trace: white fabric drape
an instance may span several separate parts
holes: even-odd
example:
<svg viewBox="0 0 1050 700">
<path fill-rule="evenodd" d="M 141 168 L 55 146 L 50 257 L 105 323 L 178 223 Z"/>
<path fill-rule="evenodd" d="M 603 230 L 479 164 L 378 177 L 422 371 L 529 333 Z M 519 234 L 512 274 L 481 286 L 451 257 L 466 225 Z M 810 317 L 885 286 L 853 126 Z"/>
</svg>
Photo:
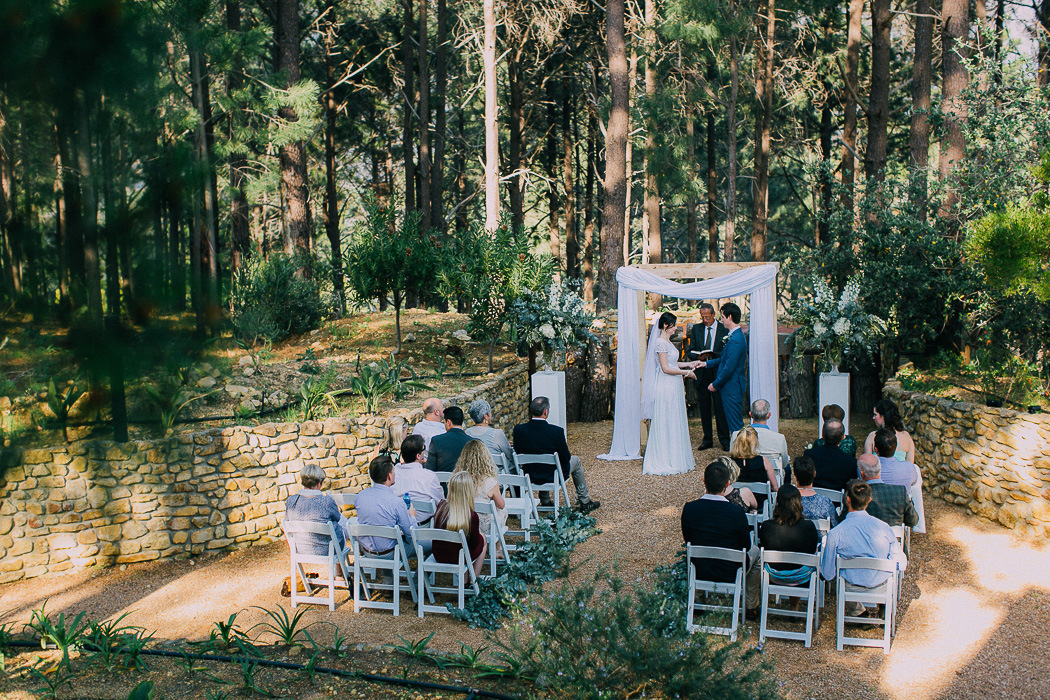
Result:
<svg viewBox="0 0 1050 700">
<path fill-rule="evenodd" d="M 644 270 L 622 266 L 616 273 L 618 286 L 617 370 L 613 436 L 610 452 L 597 457 L 608 460 L 639 460 L 641 408 L 640 383 L 640 329 L 645 317 L 639 318 L 636 291 L 654 292 L 665 296 L 688 299 L 708 299 L 750 295 L 749 361 L 750 391 L 752 398 L 769 398 L 772 410 L 768 425 L 776 431 L 778 424 L 778 407 L 775 400 L 778 379 L 776 375 L 777 329 L 772 284 L 777 275 L 777 265 L 753 266 L 725 276 L 688 284 L 671 281 Z"/>
</svg>

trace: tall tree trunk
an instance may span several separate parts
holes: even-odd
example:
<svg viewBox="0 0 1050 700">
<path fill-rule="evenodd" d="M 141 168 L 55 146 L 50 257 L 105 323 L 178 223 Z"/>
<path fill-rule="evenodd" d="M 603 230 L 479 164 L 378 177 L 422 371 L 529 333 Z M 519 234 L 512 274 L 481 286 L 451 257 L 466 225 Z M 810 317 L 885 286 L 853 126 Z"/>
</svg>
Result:
<svg viewBox="0 0 1050 700">
<path fill-rule="evenodd" d="M 239 150 L 228 155 L 230 198 L 231 253 L 231 275 L 235 277 L 238 271 L 245 263 L 251 252 L 251 244 L 249 218 L 249 207 L 244 189 L 248 164 L 246 154 Z M 225 5 L 228 31 L 235 36 L 241 32 L 241 19 L 240 0 L 226 0 Z M 236 93 L 242 88 L 243 82 L 239 54 L 232 69 L 226 74 L 227 98 L 234 101 Z M 238 117 L 244 110 L 243 104 L 237 102 L 235 107 L 230 113 L 227 124 L 228 138 L 233 142 L 233 130 Z"/>
<path fill-rule="evenodd" d="M 697 172 L 696 163 L 695 120 L 692 108 L 687 108 L 686 115 L 686 139 L 689 180 L 690 184 L 687 191 L 686 212 L 686 230 L 688 245 L 688 262 L 693 263 L 697 262 L 699 242 L 696 195 L 692 185 L 696 178 Z"/>
<path fill-rule="evenodd" d="M 655 119 L 651 117 L 647 120 L 646 157 L 644 207 L 647 229 L 648 263 L 657 264 L 662 263 L 661 207 L 659 187 L 655 164 L 653 158 L 656 148 L 656 132 L 659 127 Z M 646 59 L 644 76 L 646 97 L 652 103 L 656 96 L 657 84 L 655 58 L 657 54 L 656 27 L 657 20 L 655 0 L 645 0 L 645 41 Z M 658 308 L 662 303 L 662 295 L 649 293 L 649 303 L 652 308 Z"/>
<path fill-rule="evenodd" d="M 58 151 L 60 160 L 64 165 L 62 172 L 62 188 L 65 217 L 65 239 L 62 252 L 69 275 L 69 313 L 86 303 L 86 273 L 84 253 L 84 219 L 77 167 L 77 149 L 73 124 L 60 115 L 56 123 L 58 130 Z"/>
<path fill-rule="evenodd" d="M 295 141 L 279 148 L 284 221 L 283 230 L 285 252 L 290 255 L 296 253 L 309 255 L 311 248 L 312 220 L 309 202 L 309 188 L 305 144 L 301 141 Z M 286 88 L 291 88 L 300 81 L 299 0 L 276 0 L 276 21 L 275 32 L 276 70 L 284 75 Z M 298 121 L 298 116 L 291 106 L 280 107 L 278 114 L 280 118 L 290 122 Z M 300 274 L 308 274 L 309 268 L 304 265 Z"/>
<path fill-rule="evenodd" d="M 631 117 L 633 113 L 635 102 L 635 87 L 639 57 L 636 42 L 632 42 L 628 72 L 628 99 L 626 131 L 627 135 L 625 160 L 626 168 L 623 252 L 624 264 L 629 264 L 630 260 L 632 237 L 632 221 L 633 159 L 633 139 L 631 135 Z"/>
<path fill-rule="evenodd" d="M 210 144 L 206 128 L 210 120 L 210 111 L 206 77 L 207 66 L 200 49 L 192 48 L 189 53 L 192 84 L 192 98 L 199 117 L 195 137 L 195 143 L 200 172 L 204 174 L 205 182 L 201 184 L 200 205 L 201 226 L 199 248 L 202 282 L 201 293 L 205 295 L 201 300 L 209 315 L 213 314 L 219 303 L 218 276 L 218 253 L 216 223 L 217 202 L 212 184 L 214 177 Z"/>
<path fill-rule="evenodd" d="M 75 98 L 75 107 L 77 114 L 76 158 L 81 196 L 83 223 L 83 253 L 85 276 L 85 288 L 89 315 L 96 321 L 102 321 L 101 273 L 98 249 L 97 193 L 92 164 L 91 141 L 89 109 L 86 97 L 81 89 L 76 91 Z"/>
<path fill-rule="evenodd" d="M 871 59 L 871 82 L 868 109 L 868 138 L 865 159 L 865 174 L 868 181 L 875 182 L 884 180 L 887 159 L 891 41 L 891 31 L 892 19 L 890 0 L 871 0 L 872 28 Z"/>
<path fill-rule="evenodd" d="M 914 50 L 912 91 L 912 109 L 910 129 L 910 162 L 912 174 L 912 202 L 922 221 L 927 219 L 927 193 L 930 135 L 929 111 L 931 106 L 932 40 L 934 20 L 931 14 L 930 0 L 915 0 Z"/>
<path fill-rule="evenodd" d="M 727 139 L 728 161 L 726 195 L 726 217 L 724 251 L 724 262 L 733 262 L 735 258 L 735 228 L 737 209 L 737 132 L 736 113 L 739 89 L 739 51 L 738 38 L 735 34 L 730 37 L 730 93 L 727 106 Z"/>
<path fill-rule="evenodd" d="M 112 116 L 104 98 L 99 115 L 99 148 L 102 176 L 103 207 L 105 224 L 104 233 L 106 248 L 105 268 L 106 286 L 106 310 L 108 314 L 121 314 L 121 305 L 117 219 L 113 188 L 114 174 L 112 152 Z"/>
<path fill-rule="evenodd" d="M 486 230 L 495 231 L 499 225 L 500 213 L 498 164 L 498 123 L 496 63 L 496 23 L 495 0 L 483 0 L 484 28 L 483 54 L 485 94 L 485 180 Z"/>
<path fill-rule="evenodd" d="M 507 161 L 508 181 L 508 195 L 513 228 L 517 231 L 524 229 L 524 200 L 522 168 L 522 150 L 524 123 L 524 87 L 522 80 L 521 52 L 519 48 L 507 53 L 507 77 L 509 98 L 508 119 L 508 157 Z"/>
<path fill-rule="evenodd" d="M 444 234 L 445 228 L 443 203 L 444 191 L 444 180 L 445 134 L 447 126 L 446 108 L 448 36 L 446 0 L 437 0 L 437 45 L 435 55 L 435 76 L 434 109 L 435 115 L 433 145 L 433 161 L 430 175 L 431 183 L 431 225 Z"/>
<path fill-rule="evenodd" d="M 577 257 L 576 214 L 575 153 L 575 141 L 573 133 L 573 116 L 575 112 L 575 96 L 572 82 L 567 77 L 562 80 L 563 90 L 562 126 L 563 144 L 563 178 L 565 218 L 565 268 L 567 277 L 572 278 L 576 276 L 578 264 Z"/>
<path fill-rule="evenodd" d="M 610 79 L 610 112 L 606 133 L 606 167 L 604 187 L 605 195 L 600 238 L 600 253 L 597 307 L 599 311 L 617 308 L 617 284 L 615 278 L 616 271 L 623 264 L 624 212 L 626 188 L 626 157 L 628 94 L 628 78 L 624 26 L 624 0 L 607 0 L 607 49 Z"/>
<path fill-rule="evenodd" d="M 557 125 L 557 106 L 559 101 L 555 91 L 553 81 L 547 81 L 546 90 L 548 103 L 547 108 L 547 123 L 545 153 L 545 163 L 549 185 L 547 189 L 549 214 L 548 227 L 548 237 L 551 255 L 555 262 L 557 269 L 561 270 L 560 257 L 561 246 L 560 239 L 560 231 L 561 201 L 556 184 L 558 180 Z"/>
<path fill-rule="evenodd" d="M 62 157 L 61 134 L 56 124 L 53 130 L 55 139 L 54 164 L 55 170 L 52 188 L 55 206 L 55 227 L 59 301 L 59 317 L 64 321 L 70 318 L 72 308 L 70 294 L 70 269 L 68 255 L 68 233 L 69 229 L 68 212 L 65 206 L 64 183 L 64 161 Z M 4 227 L 8 217 L 6 202 L 9 190 L 4 183 L 4 153 L 2 142 L 0 142 L 0 227 Z M 3 114 L 0 110 L 0 133 L 3 133 Z"/>
<path fill-rule="evenodd" d="M 463 203 L 467 200 L 469 185 L 467 175 L 467 169 L 465 151 L 462 147 L 456 150 L 456 196 L 458 205 L 455 214 L 455 230 L 461 234 L 467 230 L 468 224 L 468 209 Z M 465 143 L 465 121 L 463 110 L 459 110 L 457 115 L 456 124 L 457 142 L 461 144 Z M 486 208 L 489 202 L 486 194 Z M 496 221 L 498 222 L 498 211 L 497 209 Z"/>
<path fill-rule="evenodd" d="M 832 108 L 830 103 L 832 91 L 830 86 L 825 82 L 825 93 L 828 97 L 821 111 L 819 134 L 822 164 L 819 183 L 820 195 L 820 205 L 815 244 L 818 245 L 829 240 L 830 230 L 830 216 L 832 207 L 833 185 L 832 160 L 832 140 L 835 130 L 832 115 Z"/>
<path fill-rule="evenodd" d="M 340 318 L 346 313 L 346 307 L 341 247 L 339 212 L 339 198 L 336 180 L 336 152 L 335 138 L 337 107 L 334 90 L 336 79 L 333 55 L 335 51 L 336 27 L 334 20 L 334 0 L 327 0 L 327 25 L 325 31 L 325 59 L 326 81 L 329 87 L 324 96 L 325 126 L 325 165 L 326 181 L 324 210 L 324 223 L 331 250 L 332 278 L 336 302 L 336 313 Z M 373 181 L 378 178 L 373 174 Z"/>
<path fill-rule="evenodd" d="M 763 4 L 765 12 L 765 28 L 762 47 L 757 53 L 760 58 L 756 83 L 757 103 L 754 164 L 755 170 L 755 189 L 753 201 L 753 225 L 751 245 L 752 261 L 766 262 L 766 245 L 767 237 L 769 161 L 771 146 L 771 128 L 773 104 L 773 77 L 775 54 L 775 0 L 765 0 Z M 763 12 L 759 11 L 758 17 L 762 18 Z"/>
<path fill-rule="evenodd" d="M 402 45 L 402 52 L 404 92 L 404 118 L 402 143 L 404 162 L 405 184 L 405 216 L 417 210 L 416 189 L 417 176 L 414 155 L 415 141 L 414 128 L 415 118 L 413 114 L 416 102 L 415 95 L 413 64 L 416 58 L 413 48 L 413 35 L 415 24 L 413 18 L 413 0 L 404 0 L 404 15 Z"/>
<path fill-rule="evenodd" d="M 845 204 L 852 209 L 854 194 L 858 120 L 856 94 L 859 87 L 859 63 L 864 0 L 850 0 L 847 41 L 844 111 L 843 142 L 843 149 L 841 165 L 842 180 L 845 190 Z"/>
<path fill-rule="evenodd" d="M 717 215 L 717 174 L 716 169 L 717 159 L 714 109 L 709 107 L 706 116 L 707 189 L 708 261 L 713 262 L 718 262 L 719 254 Z M 716 78 L 715 57 L 710 51 L 707 56 L 707 80 L 710 85 L 714 85 Z"/>
<path fill-rule="evenodd" d="M 961 231 L 956 210 L 959 199 L 952 173 L 965 156 L 965 140 L 960 126 L 966 118 L 966 106 L 962 96 L 968 81 L 968 74 L 965 62 L 967 55 L 967 38 L 969 31 L 969 3 L 965 0 L 942 0 L 942 95 L 945 126 L 941 144 L 939 168 L 941 180 L 947 191 L 947 195 L 941 207 L 940 216 L 948 221 L 950 234 L 957 239 Z"/>
<path fill-rule="evenodd" d="M 593 266 L 594 244 L 594 213 L 595 207 L 594 196 L 595 172 L 596 168 L 595 155 L 598 132 L 597 117 L 594 107 L 589 105 L 588 112 L 587 155 L 584 213 L 584 238 L 582 272 L 583 278 L 583 299 L 588 304 L 594 301 L 594 277 Z"/>
<path fill-rule="evenodd" d="M 9 298 L 18 298 L 20 282 L 16 272 L 16 262 L 14 253 L 13 210 L 14 168 L 13 160 L 5 145 L 8 140 L 6 134 L 7 127 L 6 118 L 8 104 L 5 96 L 0 93 L 0 238 L 4 288 Z"/>
<path fill-rule="evenodd" d="M 431 194 L 430 109 L 429 105 L 430 79 L 428 47 L 428 29 L 429 11 L 428 0 L 419 0 L 418 75 L 419 97 L 418 103 L 419 131 L 419 207 L 421 214 L 421 229 L 425 234 L 432 227 Z"/>
<path fill-rule="evenodd" d="M 177 196 L 171 193 L 167 199 L 168 210 L 169 242 L 168 254 L 171 273 L 171 298 L 173 302 L 173 308 L 177 311 L 183 311 L 185 307 L 186 292 L 185 273 L 185 263 L 182 245 L 181 224 L 181 199 Z"/>
<path fill-rule="evenodd" d="M 1037 86 L 1043 88 L 1050 84 L 1050 34 L 1050 0 L 1038 0 L 1033 3 L 1038 27 L 1037 72 Z M 948 11 L 942 6 L 942 16 Z M 951 3 L 953 9 L 957 1 Z M 945 17 L 945 26 L 948 21 Z"/>
<path fill-rule="evenodd" d="M 1001 85 L 1002 79 L 1003 57 L 1003 46 L 1006 38 L 1005 25 L 1005 0 L 997 0 L 996 6 L 995 27 L 995 43 L 994 48 L 995 66 L 994 81 L 996 85 Z"/>
</svg>

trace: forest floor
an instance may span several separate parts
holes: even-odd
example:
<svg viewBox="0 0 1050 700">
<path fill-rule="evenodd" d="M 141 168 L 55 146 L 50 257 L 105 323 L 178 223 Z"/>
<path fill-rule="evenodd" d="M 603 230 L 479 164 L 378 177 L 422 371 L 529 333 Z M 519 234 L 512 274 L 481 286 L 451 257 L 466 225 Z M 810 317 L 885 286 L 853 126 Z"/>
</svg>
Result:
<svg viewBox="0 0 1050 700">
<path fill-rule="evenodd" d="M 1004 527 L 973 517 L 965 509 L 926 497 L 928 534 L 913 536 L 910 562 L 904 577 L 896 638 L 888 656 L 877 649 L 849 647 L 836 652 L 833 595 L 829 597 L 811 649 L 793 641 L 767 640 L 761 653 L 771 664 L 784 697 L 834 699 L 844 697 L 910 700 L 941 698 L 1050 697 L 1050 677 L 1044 672 L 1046 632 L 1050 627 L 1050 549 L 1022 540 Z M 125 621 L 156 632 L 156 640 L 201 640 L 234 612 L 242 630 L 268 619 L 261 609 L 292 608 L 278 591 L 287 571 L 287 546 L 278 542 L 233 553 L 186 561 L 149 563 L 15 583 L 0 587 L 0 623 L 20 624 L 45 603 L 51 614 L 85 612 L 95 620 L 131 613 Z M 582 458 L 589 485 L 602 506 L 595 513 L 601 533 L 579 546 L 572 556 L 571 583 L 589 581 L 600 564 L 616 564 L 619 577 L 630 582 L 673 560 L 681 539 L 679 519 L 682 504 L 702 494 L 702 467 L 719 452 L 697 453 L 697 471 L 669 477 L 642 476 L 640 462 L 605 462 L 594 458 L 610 446 L 612 422 L 569 425 L 568 443 Z M 355 614 L 346 591 L 338 591 L 336 611 L 309 605 L 304 621 L 321 623 L 309 631 L 319 643 L 331 644 L 335 629 L 362 648 L 343 659 L 322 658 L 323 665 L 347 664 L 367 672 L 481 686 L 511 695 L 542 695 L 541 689 L 503 681 L 483 681 L 462 670 L 441 670 L 401 655 L 377 651 L 385 644 L 399 645 L 434 634 L 431 649 L 460 653 L 462 644 L 491 649 L 507 632 L 485 633 L 441 614 L 418 619 L 410 599 L 403 597 L 399 617 L 372 609 Z M 147 677 L 157 682 L 159 698 L 203 697 L 217 685 L 202 671 L 191 675 L 176 661 L 152 662 L 149 672 L 85 673 L 63 697 L 123 698 L 137 681 Z M 319 675 L 312 685 L 302 672 L 258 671 L 258 685 L 284 697 L 328 697 L 336 693 L 353 697 L 425 697 L 421 691 L 373 686 L 343 686 Z M 7 660 L 7 674 L 0 683 L 0 697 L 23 699 L 40 684 L 20 673 L 40 652 L 25 652 Z M 792 455 L 799 455 L 816 431 L 815 420 L 786 420 L 781 423 Z M 239 667 L 208 664 L 208 672 L 239 685 L 243 676 Z M 861 443 L 872 424 L 866 416 L 856 416 L 850 432 Z M 744 646 L 758 646 L 757 623 L 745 623 Z M 305 664 L 308 653 L 288 649 L 280 657 Z M 699 442 L 699 426 L 693 420 L 694 442 Z M 73 666 L 94 668 L 81 658 Z"/>
<path fill-rule="evenodd" d="M 155 317 L 148 328 L 138 330 L 128 343 L 126 392 L 131 438 L 159 437 L 158 406 L 147 388 L 162 388 L 181 370 L 185 378 L 182 402 L 197 396 L 180 413 L 181 430 L 229 425 L 302 420 L 299 391 L 305 381 L 320 382 L 328 392 L 346 390 L 362 365 L 395 361 L 405 363 L 404 377 L 414 376 L 430 389 L 413 390 L 399 402 L 390 395 L 379 403 L 380 413 L 404 405 L 417 406 L 422 395 L 451 396 L 480 381 L 488 374 L 488 345 L 465 337 L 467 315 L 413 309 L 402 312 L 402 350 L 397 354 L 393 312 L 363 313 L 324 323 L 320 329 L 273 344 L 264 344 L 248 349 L 239 345 L 228 332 L 200 346 L 191 342 L 192 316 Z M 71 327 L 33 324 L 25 317 L 4 317 L 0 323 L 0 367 L 0 444 L 30 446 L 51 444 L 63 438 L 47 399 L 50 379 L 55 379 L 57 393 L 63 393 L 75 382 L 83 393 L 70 411 L 69 439 L 108 439 L 112 432 L 106 421 L 110 402 L 105 382 L 92 380 L 94 340 Z M 315 418 L 362 411 L 361 398 L 342 395 L 321 404 Z M 524 361 L 509 343 L 498 343 L 492 356 L 495 372 Z"/>
</svg>

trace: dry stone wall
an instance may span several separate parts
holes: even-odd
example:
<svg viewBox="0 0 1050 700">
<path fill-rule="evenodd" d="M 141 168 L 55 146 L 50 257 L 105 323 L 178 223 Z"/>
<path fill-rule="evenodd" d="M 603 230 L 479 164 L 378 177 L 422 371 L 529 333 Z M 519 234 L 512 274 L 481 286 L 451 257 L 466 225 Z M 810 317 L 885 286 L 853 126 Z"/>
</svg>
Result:
<svg viewBox="0 0 1050 700">
<path fill-rule="evenodd" d="M 367 466 L 389 415 L 403 415 L 413 424 L 423 417 L 420 409 L 383 415 L 225 428 L 180 434 L 163 439 L 120 443 L 93 441 L 32 450 L 0 450 L 0 583 L 89 567 L 186 557 L 275 541 L 281 537 L 280 523 L 286 498 L 299 489 L 298 473 L 307 462 L 324 467 L 331 490 L 358 491 L 368 485 Z M 485 398 L 493 407 L 494 422 L 505 430 L 526 419 L 529 394 L 527 369 L 517 367 L 469 391 L 446 400 L 446 404 L 467 406 L 474 398 Z"/>
<path fill-rule="evenodd" d="M 946 501 L 966 506 L 974 514 L 1001 524 L 1036 540 L 1050 539 L 1050 416 L 982 406 L 903 390 L 897 380 L 890 380 L 884 389 L 884 395 L 899 404 L 905 425 L 915 439 L 917 456 L 928 492 Z"/>
</svg>

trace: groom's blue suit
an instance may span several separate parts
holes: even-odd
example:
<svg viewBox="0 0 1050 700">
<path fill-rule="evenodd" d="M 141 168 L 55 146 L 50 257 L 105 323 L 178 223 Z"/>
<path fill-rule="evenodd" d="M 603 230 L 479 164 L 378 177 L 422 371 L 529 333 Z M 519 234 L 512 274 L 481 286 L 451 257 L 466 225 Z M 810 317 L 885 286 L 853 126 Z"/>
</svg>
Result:
<svg viewBox="0 0 1050 700">
<path fill-rule="evenodd" d="M 707 362 L 707 368 L 717 368 L 716 378 L 712 383 L 715 389 L 720 393 L 727 424 L 731 433 L 742 429 L 743 425 L 742 415 L 744 398 L 746 390 L 745 375 L 747 364 L 747 343 L 742 330 L 738 327 L 730 333 L 722 350 L 720 357 Z"/>
</svg>

